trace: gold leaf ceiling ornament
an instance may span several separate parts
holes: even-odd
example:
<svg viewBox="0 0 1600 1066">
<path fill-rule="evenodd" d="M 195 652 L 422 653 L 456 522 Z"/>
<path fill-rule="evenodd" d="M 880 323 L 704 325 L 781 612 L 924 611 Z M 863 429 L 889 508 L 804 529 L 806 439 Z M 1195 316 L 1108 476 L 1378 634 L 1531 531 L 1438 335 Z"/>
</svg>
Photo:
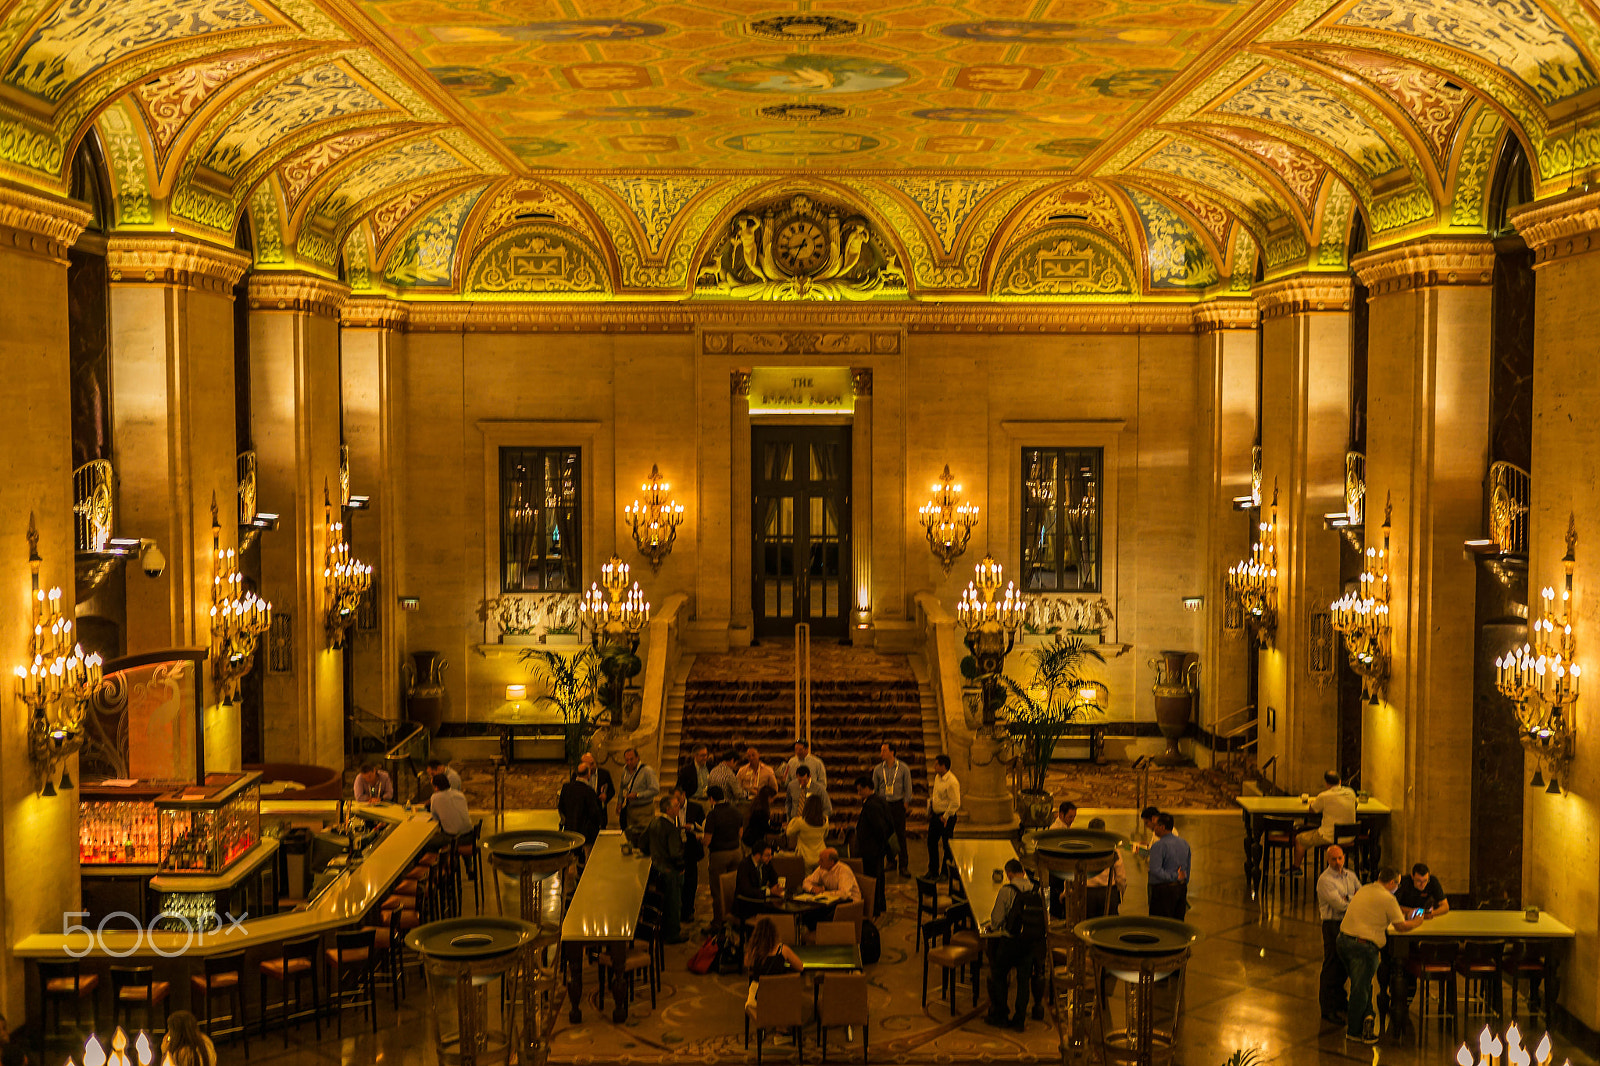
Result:
<svg viewBox="0 0 1600 1066">
<path fill-rule="evenodd" d="M 1315 155 L 1295 145 L 1250 130 L 1221 125 L 1197 123 L 1189 127 L 1193 131 L 1223 141 L 1250 154 L 1275 172 L 1294 197 L 1304 214 L 1311 215 L 1321 182 L 1328 169 Z"/>
<path fill-rule="evenodd" d="M 1378 129 L 1344 99 L 1296 74 L 1269 67 L 1247 84 L 1218 103 L 1213 110 L 1220 115 L 1243 116 L 1300 131 L 1350 158 L 1370 178 L 1380 178 L 1403 166 L 1395 150 Z"/>
<path fill-rule="evenodd" d="M 1323 62 L 1355 74 L 1377 88 L 1382 96 L 1400 109 L 1422 136 L 1431 151 L 1435 164 L 1443 168 L 1457 123 L 1473 98 L 1471 93 L 1441 73 L 1394 59 L 1351 50 L 1318 48 L 1305 53 Z"/>
<path fill-rule="evenodd" d="M 1132 298 L 1139 293 L 1138 275 L 1125 249 L 1113 245 L 1103 234 L 1077 225 L 1056 225 L 1038 233 L 1006 252 L 995 273 L 994 298 L 999 301 L 1043 298 L 1100 301 Z"/>
<path fill-rule="evenodd" d="M 1217 282 L 1220 276 L 1212 253 L 1185 220 L 1158 199 L 1137 189 L 1128 192 L 1142 223 L 1149 289 L 1203 289 Z"/>
<path fill-rule="evenodd" d="M 1490 221 L 1487 217 L 1489 186 L 1493 179 L 1493 164 L 1506 127 L 1503 117 L 1493 107 L 1483 106 L 1472 120 L 1467 133 L 1463 138 L 1453 179 L 1453 193 L 1450 220 L 1451 225 L 1472 228 L 1486 227 Z"/>
<path fill-rule="evenodd" d="M 888 184 L 902 193 L 921 209 L 947 256 L 955 250 L 955 243 L 963 225 L 983 200 L 1007 184 L 1007 179 L 975 179 L 947 177 L 906 177 L 885 179 Z"/>
<path fill-rule="evenodd" d="M 136 86 L 134 95 L 150 126 L 158 158 L 164 166 L 166 154 L 186 123 L 222 87 L 263 64 L 295 51 L 298 45 L 286 42 L 212 60 L 208 59 L 167 71 Z"/>
<path fill-rule="evenodd" d="M 1354 197 L 1349 188 L 1336 178 L 1329 178 L 1316 238 L 1317 243 L 1316 266 L 1327 268 L 1345 268 L 1348 264 L 1348 237 L 1354 211 Z"/>
<path fill-rule="evenodd" d="M 453 283 L 458 244 L 463 226 L 471 210 L 485 191 L 481 185 L 456 194 L 433 207 L 411 224 L 393 251 L 386 257 L 383 274 L 385 281 L 396 286 L 449 288 Z"/>
<path fill-rule="evenodd" d="M 248 103 L 221 133 L 202 159 L 205 166 L 230 178 L 236 175 L 244 163 L 263 153 L 277 141 L 309 125 L 347 115 L 384 110 L 387 104 L 349 68 L 339 62 L 329 62 L 295 74 Z"/>
<path fill-rule="evenodd" d="M 1231 259 L 1228 292 L 1232 295 L 1242 295 L 1249 294 L 1253 286 L 1258 252 L 1255 240 L 1249 230 L 1241 224 L 1235 227 Z"/>
<path fill-rule="evenodd" d="M 547 222 L 571 228 L 592 238 L 593 234 L 589 220 L 562 189 L 553 183 L 524 179 L 506 179 L 489 193 L 475 223 L 475 232 L 471 239 L 473 250 L 505 228 L 521 222 Z"/>
<path fill-rule="evenodd" d="M 144 145 L 149 142 L 149 130 L 138 128 L 143 124 L 123 103 L 117 103 L 103 111 L 97 122 L 105 148 L 112 186 L 116 226 L 150 225 L 154 222 L 150 193 L 152 184 Z"/>
<path fill-rule="evenodd" d="M 1091 181 L 1072 181 L 1048 188 L 1028 203 L 1019 220 L 1009 231 L 1009 240 L 1015 240 L 1036 229 L 1058 222 L 1076 222 L 1104 232 L 1115 243 L 1126 246 L 1128 242 L 1127 230 L 1122 210 L 1117 201 L 1103 188 Z"/>
<path fill-rule="evenodd" d="M 649 254 L 657 257 L 673 223 L 694 198 L 717 183 L 718 178 L 688 177 L 601 176 L 593 180 L 613 193 L 630 209 L 645 237 Z"/>
<path fill-rule="evenodd" d="M 363 148 L 404 131 L 404 127 L 392 127 L 385 126 L 357 130 L 318 141 L 290 156 L 279 166 L 279 173 L 286 201 L 292 209 L 304 194 L 327 170 L 346 157 Z"/>
<path fill-rule="evenodd" d="M 768 301 L 856 301 L 907 296 L 906 281 L 892 245 L 875 232 L 871 221 L 847 203 L 817 200 L 804 193 L 750 205 L 733 219 L 724 239 L 712 249 L 697 275 L 695 297 Z"/>
<path fill-rule="evenodd" d="M 610 289 L 600 257 L 587 243 L 571 232 L 543 224 L 525 224 L 505 233 L 478 252 L 468 270 L 464 289 L 467 295 L 488 300 L 530 299 L 601 300 L 608 298 Z"/>
</svg>

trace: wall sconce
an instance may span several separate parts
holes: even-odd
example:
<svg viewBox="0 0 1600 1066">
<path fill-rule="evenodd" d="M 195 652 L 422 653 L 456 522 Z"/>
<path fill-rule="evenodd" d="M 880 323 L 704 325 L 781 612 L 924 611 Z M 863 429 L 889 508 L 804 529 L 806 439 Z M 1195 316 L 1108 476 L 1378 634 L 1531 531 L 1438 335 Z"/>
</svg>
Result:
<svg viewBox="0 0 1600 1066">
<path fill-rule="evenodd" d="M 1276 623 L 1277 568 L 1276 563 L 1276 529 L 1277 486 L 1275 482 L 1268 518 L 1258 523 L 1258 535 L 1252 546 L 1250 559 L 1234 564 L 1227 573 L 1224 584 L 1228 595 L 1237 601 L 1259 647 L 1264 648 L 1270 646 Z"/>
<path fill-rule="evenodd" d="M 81 646 L 73 641 L 73 620 L 61 616 L 61 588 L 51 588 L 47 593 L 40 585 L 41 558 L 38 552 L 38 535 L 34 515 L 30 514 L 28 537 L 32 589 L 31 593 L 32 631 L 29 648 L 30 664 L 16 667 L 18 697 L 29 710 L 28 742 L 29 757 L 43 782 L 42 795 L 51 796 L 56 794 L 56 770 L 60 768 L 60 785 L 64 790 L 74 786 L 62 762 L 81 748 L 85 704 L 101 684 L 101 657 L 96 654 L 85 655 Z"/>
<path fill-rule="evenodd" d="M 965 642 L 976 666 L 976 677 L 982 688 L 982 720 L 985 725 L 993 725 L 999 708 L 1006 700 L 999 680 L 1006 657 L 1013 648 L 1018 630 L 1028 612 L 1023 599 L 1013 583 L 1006 584 L 1002 597 L 996 598 L 1001 589 L 1002 566 L 989 555 L 975 566 L 975 577 L 963 592 L 956 610 L 957 622 L 967 630 Z"/>
<path fill-rule="evenodd" d="M 1570 711 L 1579 698 L 1581 667 L 1575 660 L 1575 639 L 1569 615 L 1575 557 L 1575 517 L 1570 517 L 1563 562 L 1564 582 L 1559 609 L 1554 602 L 1555 594 L 1551 586 L 1542 589 L 1542 617 L 1530 622 L 1532 640 L 1495 661 L 1498 690 L 1514 703 L 1522 746 L 1550 773 L 1547 792 L 1560 794 L 1559 776 L 1566 772 L 1574 753 L 1575 740 Z M 1535 774 L 1534 785 L 1542 784 L 1542 774 Z"/>
<path fill-rule="evenodd" d="M 946 464 L 938 481 L 932 484 L 933 498 L 919 509 L 919 520 L 925 530 L 930 549 L 940 561 L 946 574 L 950 571 L 954 562 L 966 550 L 979 513 L 979 506 L 960 501 L 962 486 L 954 481 L 949 465 Z"/>
<path fill-rule="evenodd" d="M 628 681 L 640 672 L 642 664 L 637 655 L 641 632 L 649 620 L 650 604 L 643 599 L 642 589 L 636 581 L 630 583 L 630 567 L 614 555 L 602 568 L 601 582 L 592 586 L 579 602 L 579 617 L 590 629 L 592 646 L 601 654 L 600 670 L 605 679 L 601 689 L 602 704 L 612 711 L 614 721 L 621 721 L 623 697 Z"/>
<path fill-rule="evenodd" d="M 334 520 L 332 507 L 325 482 L 325 519 L 327 526 L 324 579 L 328 606 L 325 621 L 330 647 L 337 648 L 344 646 L 346 632 L 354 622 L 361 598 L 370 587 L 372 567 L 353 557 L 346 536 L 343 522 Z"/>
<path fill-rule="evenodd" d="M 631 525 L 632 534 L 638 549 L 650 563 L 653 572 L 657 571 L 674 544 L 677 528 L 683 520 L 684 507 L 668 497 L 671 485 L 663 479 L 657 466 L 653 464 L 649 477 L 640 487 L 645 496 L 643 502 L 637 500 L 623 510 Z"/>
<path fill-rule="evenodd" d="M 230 702 L 238 696 L 241 679 L 251 671 L 259 637 L 270 629 L 272 609 L 269 603 L 254 593 L 243 591 L 243 578 L 238 569 L 237 552 L 233 549 L 223 549 L 220 544 L 220 526 L 215 492 L 211 506 L 214 568 L 212 605 L 210 610 L 211 632 L 211 669 L 221 702 Z"/>
<path fill-rule="evenodd" d="M 1379 703 L 1388 677 L 1390 636 L 1388 553 L 1390 549 L 1392 497 L 1386 500 L 1380 548 L 1366 547 L 1364 569 L 1360 576 L 1358 589 L 1346 593 L 1331 605 L 1332 626 L 1342 635 L 1352 669 L 1362 678 L 1363 696 L 1375 705 Z"/>
</svg>

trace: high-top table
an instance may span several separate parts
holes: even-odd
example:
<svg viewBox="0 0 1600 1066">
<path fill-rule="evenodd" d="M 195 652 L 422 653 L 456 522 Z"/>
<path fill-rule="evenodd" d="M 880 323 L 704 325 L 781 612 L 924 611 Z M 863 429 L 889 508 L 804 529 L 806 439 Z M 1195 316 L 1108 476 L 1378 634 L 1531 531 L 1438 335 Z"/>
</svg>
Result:
<svg viewBox="0 0 1600 1066">
<path fill-rule="evenodd" d="M 1264 820 L 1270 817 L 1305 819 L 1313 817 L 1309 808 L 1309 800 L 1294 796 L 1238 796 L 1234 799 L 1242 809 L 1245 826 L 1244 844 L 1246 875 L 1251 882 L 1258 881 L 1262 871 Z M 1392 812 L 1390 807 L 1376 799 L 1358 800 L 1357 821 L 1387 820 Z M 1371 835 L 1372 854 L 1364 857 L 1369 868 L 1376 871 L 1382 854 L 1377 832 Z"/>
<path fill-rule="evenodd" d="M 955 864 L 971 904 L 975 923 L 981 928 L 991 915 L 1004 877 L 998 884 L 993 878 L 993 870 L 1003 870 L 1007 861 L 1018 858 L 1016 848 L 1009 839 L 955 837 L 949 841 Z"/>
<path fill-rule="evenodd" d="M 650 860 L 636 852 L 625 856 L 621 850 L 625 842 L 622 831 L 615 830 L 599 833 L 562 925 L 561 937 L 569 971 L 570 1021 L 575 1024 L 582 1022 L 583 965 L 585 949 L 591 944 L 604 945 L 611 955 L 612 967 L 613 1021 L 620 1025 L 628 1016 L 625 960 L 634 936 L 651 869 Z M 603 1008 L 604 989 L 599 1004 Z"/>
<path fill-rule="evenodd" d="M 1407 982 L 1402 979 L 1404 960 L 1415 945 L 1423 941 L 1500 941 L 1511 943 L 1534 941 L 1570 943 L 1575 940 L 1575 931 L 1562 922 L 1542 910 L 1534 922 L 1527 922 L 1524 911 L 1453 909 L 1406 932 L 1391 930 L 1388 935 L 1393 946 L 1388 953 L 1392 960 L 1387 986 L 1398 1017 L 1407 1017 L 1410 997 Z M 1548 1004 L 1558 1003 L 1561 950 L 1549 953 L 1549 972 L 1545 979 L 1544 1002 Z"/>
</svg>

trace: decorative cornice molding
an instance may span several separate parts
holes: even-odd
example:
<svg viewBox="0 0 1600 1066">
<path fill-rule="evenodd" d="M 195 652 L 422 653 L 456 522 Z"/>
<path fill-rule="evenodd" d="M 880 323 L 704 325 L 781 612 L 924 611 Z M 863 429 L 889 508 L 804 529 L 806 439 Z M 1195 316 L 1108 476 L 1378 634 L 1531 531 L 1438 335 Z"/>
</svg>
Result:
<svg viewBox="0 0 1600 1066">
<path fill-rule="evenodd" d="M 1587 253 L 1600 248 L 1600 192 L 1579 191 L 1535 203 L 1512 213 L 1510 220 L 1517 232 L 1534 252 L 1536 268 L 1554 260 Z"/>
<path fill-rule="evenodd" d="M 0 247 L 64 263 L 69 249 L 77 240 L 92 217 L 90 210 L 75 202 L 56 198 L 0 182 Z"/>
<path fill-rule="evenodd" d="M 1372 297 L 1432 287 L 1489 284 L 1492 280 L 1495 255 L 1493 242 L 1488 237 L 1452 237 L 1433 236 L 1418 239 L 1356 257 L 1351 266 Z"/>
<path fill-rule="evenodd" d="M 1238 298 L 1212 300 L 1194 306 L 1192 313 L 1195 331 L 1205 333 L 1227 330 L 1250 330 L 1258 328 L 1261 315 L 1255 300 Z"/>
<path fill-rule="evenodd" d="M 766 327 L 760 324 L 752 324 L 742 329 L 708 329 L 701 332 L 702 352 L 709 355 L 742 354 L 775 355 L 796 355 L 897 354 L 901 349 L 902 332 L 898 329 L 861 329 L 842 327 L 829 329 Z"/>
<path fill-rule="evenodd" d="M 250 310 L 269 312 L 276 311 L 303 313 L 338 319 L 342 307 L 350 295 L 350 288 L 345 284 L 313 275 L 296 272 L 253 272 L 249 279 Z"/>
<path fill-rule="evenodd" d="M 1263 319 L 1267 319 L 1297 314 L 1343 312 L 1349 312 L 1353 294 L 1353 279 L 1347 274 L 1318 274 L 1296 275 L 1254 287 L 1252 294 Z"/>
<path fill-rule="evenodd" d="M 404 329 L 410 319 L 412 305 L 385 297 L 360 296 L 350 298 L 342 307 L 339 313 L 341 327 L 348 328 L 386 329 L 398 331 Z"/>
<path fill-rule="evenodd" d="M 251 258 L 246 254 L 216 245 L 171 235 L 113 235 L 107 243 L 107 267 L 110 281 L 115 284 L 150 284 L 184 287 L 218 293 L 229 293 L 251 265 Z"/>
</svg>

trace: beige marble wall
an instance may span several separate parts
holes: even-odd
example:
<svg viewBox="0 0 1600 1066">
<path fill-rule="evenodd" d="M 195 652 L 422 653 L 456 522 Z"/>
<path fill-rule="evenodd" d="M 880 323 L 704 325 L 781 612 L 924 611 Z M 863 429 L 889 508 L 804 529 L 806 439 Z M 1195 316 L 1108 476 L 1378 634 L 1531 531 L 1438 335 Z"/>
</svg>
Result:
<svg viewBox="0 0 1600 1066">
<path fill-rule="evenodd" d="M 25 1016 L 24 966 L 8 949 L 24 935 L 61 929 L 62 914 L 78 906 L 77 805 L 74 792 L 43 798 L 27 754 L 27 718 L 14 695 L 11 667 L 22 662 L 29 642 L 30 576 L 27 535 L 30 512 L 38 523 L 42 584 L 64 589 L 63 613 L 71 613 L 73 600 L 73 539 L 68 325 L 66 293 L 66 245 L 74 240 L 89 216 L 80 208 L 0 186 L 0 332 L 0 365 L 6 368 L 6 387 L 0 390 L 0 424 L 6 427 L 5 445 L 0 452 L 0 608 L 0 666 L 7 676 L 0 702 L 0 840 L 0 960 L 0 1009 L 12 1020 Z"/>
</svg>

